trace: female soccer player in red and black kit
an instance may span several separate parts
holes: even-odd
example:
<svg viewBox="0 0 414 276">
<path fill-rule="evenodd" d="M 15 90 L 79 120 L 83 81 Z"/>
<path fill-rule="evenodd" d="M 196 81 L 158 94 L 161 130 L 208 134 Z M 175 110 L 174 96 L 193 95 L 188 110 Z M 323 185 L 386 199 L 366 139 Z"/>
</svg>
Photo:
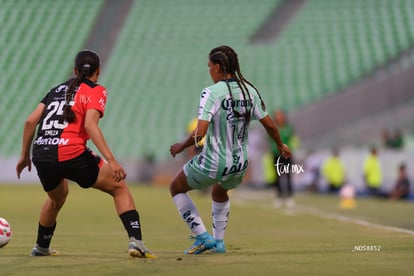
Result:
<svg viewBox="0 0 414 276">
<path fill-rule="evenodd" d="M 128 248 L 129 255 L 134 257 L 155 258 L 154 254 L 143 245 L 140 221 L 134 201 L 125 181 L 126 173 L 115 158 L 104 137 L 98 125 L 99 120 L 104 116 L 107 93 L 105 87 L 97 84 L 100 71 L 100 63 L 98 55 L 94 51 L 85 50 L 78 53 L 75 59 L 74 73 L 76 77 L 51 89 L 35 109 L 28 117 L 24 126 L 21 156 L 16 167 L 17 178 L 26 166 L 30 172 L 32 161 L 36 168 L 41 183 L 48 196 L 41 210 L 36 244 L 31 252 L 31 256 L 45 256 L 58 254 L 56 250 L 52 250 L 49 246 L 56 226 L 56 218 L 68 195 L 68 179 L 74 181 L 84 188 L 94 188 L 110 194 L 113 198 L 117 212 L 130 238 Z M 91 139 L 106 161 L 102 159 L 86 147 L 87 139 Z M 33 142 L 34 133 L 38 125 L 37 135 Z M 33 143 L 32 160 L 30 153 Z"/>
</svg>

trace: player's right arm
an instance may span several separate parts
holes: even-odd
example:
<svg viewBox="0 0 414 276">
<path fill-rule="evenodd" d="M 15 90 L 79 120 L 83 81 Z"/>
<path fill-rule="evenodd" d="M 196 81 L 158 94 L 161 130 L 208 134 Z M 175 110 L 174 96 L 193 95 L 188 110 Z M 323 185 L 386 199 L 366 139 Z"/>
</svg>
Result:
<svg viewBox="0 0 414 276">
<path fill-rule="evenodd" d="M 35 133 L 36 127 L 40 121 L 42 115 L 45 108 L 45 103 L 40 103 L 36 108 L 27 118 L 24 125 L 22 141 L 22 146 L 20 158 L 16 166 L 16 173 L 19 180 L 20 178 L 20 174 L 26 166 L 30 172 L 31 170 L 31 164 L 30 151 L 33 138 Z"/>
<path fill-rule="evenodd" d="M 184 149 L 190 146 L 198 144 L 203 138 L 206 134 L 212 117 L 214 113 L 213 106 L 215 101 L 215 97 L 211 95 L 211 90 L 206 88 L 202 90 L 200 97 L 197 126 L 189 135 L 183 142 L 174 144 L 170 146 L 170 152 L 173 157 L 177 154 L 181 153 Z"/>
<path fill-rule="evenodd" d="M 181 153 L 184 149 L 188 147 L 199 143 L 203 138 L 206 134 L 208 129 L 209 123 L 209 121 L 202 120 L 198 120 L 197 126 L 195 130 L 193 130 L 183 142 L 174 144 L 170 146 L 170 152 L 173 157 L 177 154 Z"/>
</svg>

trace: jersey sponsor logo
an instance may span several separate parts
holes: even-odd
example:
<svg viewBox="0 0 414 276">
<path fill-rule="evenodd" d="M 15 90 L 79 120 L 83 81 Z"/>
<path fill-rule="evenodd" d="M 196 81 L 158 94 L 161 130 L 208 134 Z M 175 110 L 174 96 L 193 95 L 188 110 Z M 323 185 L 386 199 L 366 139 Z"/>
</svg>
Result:
<svg viewBox="0 0 414 276">
<path fill-rule="evenodd" d="M 36 145 L 66 145 L 69 143 L 69 139 L 54 137 L 56 138 L 45 138 L 41 136 L 34 141 L 35 146 Z"/>
<path fill-rule="evenodd" d="M 246 169 L 247 169 L 248 165 L 248 160 L 243 161 L 245 162 L 240 162 L 237 164 L 232 165 L 229 169 L 229 167 L 225 167 L 222 173 L 222 176 L 226 176 L 232 174 L 238 173 Z"/>
<path fill-rule="evenodd" d="M 223 101 L 221 103 L 221 107 L 225 110 L 231 110 L 231 108 L 238 107 L 251 107 L 252 105 L 252 101 L 250 100 L 239 100 L 223 99 Z"/>
</svg>

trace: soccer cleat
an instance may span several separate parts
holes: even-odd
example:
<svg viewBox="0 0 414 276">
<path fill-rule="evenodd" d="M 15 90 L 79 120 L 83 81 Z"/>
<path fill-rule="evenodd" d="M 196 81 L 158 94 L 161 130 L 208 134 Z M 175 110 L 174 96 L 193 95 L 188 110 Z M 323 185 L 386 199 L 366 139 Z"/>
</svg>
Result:
<svg viewBox="0 0 414 276">
<path fill-rule="evenodd" d="M 36 244 L 33 248 L 31 252 L 30 256 L 58 256 L 59 254 L 60 253 L 56 250 L 49 248 L 44 248 L 40 247 Z"/>
<path fill-rule="evenodd" d="M 216 241 L 216 245 L 214 247 L 212 251 L 216 253 L 224 253 L 226 252 L 226 248 L 223 240 L 221 239 L 217 239 Z"/>
<path fill-rule="evenodd" d="M 146 258 L 157 258 L 157 256 L 151 252 L 148 248 L 145 247 L 143 241 L 141 240 L 137 240 L 131 237 L 128 248 L 128 252 L 131 257 Z"/>
<path fill-rule="evenodd" d="M 205 233 L 198 235 L 195 237 L 190 237 L 191 239 L 195 239 L 195 241 L 191 247 L 184 252 L 184 254 L 200 254 L 207 250 L 213 249 L 216 243 L 215 239 L 209 234 L 206 231 Z"/>
</svg>

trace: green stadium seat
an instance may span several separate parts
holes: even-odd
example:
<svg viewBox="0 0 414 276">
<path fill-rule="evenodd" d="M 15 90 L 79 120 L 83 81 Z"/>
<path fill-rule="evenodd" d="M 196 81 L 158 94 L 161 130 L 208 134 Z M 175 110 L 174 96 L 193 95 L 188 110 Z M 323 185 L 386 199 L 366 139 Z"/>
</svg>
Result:
<svg viewBox="0 0 414 276">
<path fill-rule="evenodd" d="M 169 145 L 185 135 L 187 123 L 197 114 L 198 97 L 202 88 L 211 84 L 207 66 L 207 54 L 210 49 L 221 44 L 230 44 L 239 52 L 243 74 L 260 89 L 270 111 L 276 108 L 291 110 L 299 108 L 334 93 L 359 80 L 403 51 L 409 49 L 414 44 L 414 2 L 410 0 L 348 0 L 344 1 L 318 0 L 307 1 L 275 40 L 264 45 L 250 44 L 249 39 L 278 4 L 280 0 L 261 0 L 197 1 L 187 0 L 165 1 L 155 0 L 151 1 L 135 1 L 130 10 L 109 58 L 103 67 L 100 82 L 107 87 L 109 96 L 106 116 L 101 124 L 109 143 L 120 158 L 135 159 L 147 153 L 155 154 L 157 158 L 167 158 Z M 2 128 L 14 130 L 0 132 L 0 154 L 4 156 L 17 155 L 20 146 L 15 142 L 20 139 L 23 120 L 51 86 L 66 79 L 71 72 L 74 54 L 84 45 L 104 1 L 96 0 L 92 6 L 89 1 L 22 0 L 18 1 L 2 1 L 0 15 L 2 43 L 0 57 L 2 61 L 1 76 L 0 89 L 7 92 L 2 94 L 0 114 L 3 118 L 11 118 L 2 123 Z M 400 65 L 405 66 L 414 62 L 414 57 Z M 15 81 L 17 76 L 22 76 L 23 81 Z"/>
<path fill-rule="evenodd" d="M 66 79 L 71 71 L 74 56 L 78 50 L 82 48 L 89 34 L 94 20 L 100 9 L 103 0 L 96 0 L 92 6 L 88 1 L 78 0 L 65 1 L 43 0 L 21 0 L 17 1 L 1 1 L 0 17 L 1 27 L 0 58 L 2 60 L 0 89 L 2 92 L 0 116 L 7 119 L 2 122 L 0 136 L 0 156 L 18 156 L 20 149 L 20 145 L 23 123 L 25 119 L 40 100 L 51 87 Z"/>
</svg>

